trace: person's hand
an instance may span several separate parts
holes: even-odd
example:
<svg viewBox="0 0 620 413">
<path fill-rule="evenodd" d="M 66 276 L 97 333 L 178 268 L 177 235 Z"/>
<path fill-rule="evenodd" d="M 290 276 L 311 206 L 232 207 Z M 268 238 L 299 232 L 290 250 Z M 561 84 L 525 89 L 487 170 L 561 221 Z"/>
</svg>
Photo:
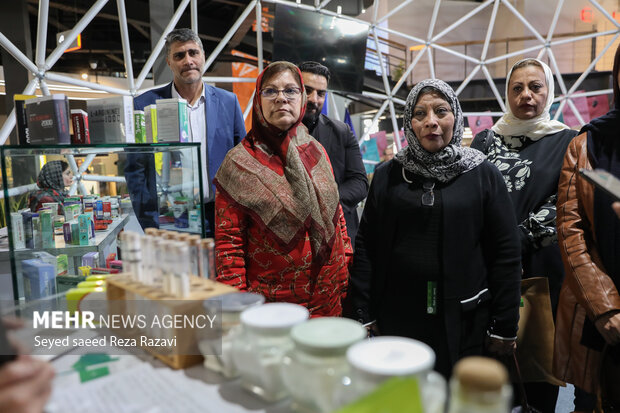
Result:
<svg viewBox="0 0 620 413">
<path fill-rule="evenodd" d="M 516 340 L 504 340 L 492 337 L 487 337 L 486 347 L 488 352 L 496 356 L 503 356 L 512 355 L 516 350 Z"/>
<path fill-rule="evenodd" d="M 612 207 L 620 219 L 620 202 L 614 202 L 612 205 Z"/>
<path fill-rule="evenodd" d="M 611 312 L 604 315 L 598 318 L 595 322 L 596 327 L 607 343 L 611 345 L 615 345 L 620 343 L 620 312 Z"/>
<path fill-rule="evenodd" d="M 27 356 L 21 356 L 14 361 L 9 362 L 3 365 L 0 369 L 0 412 L 23 413 L 41 413 L 51 393 L 51 385 L 54 374 L 54 370 L 50 364 L 42 361 L 39 361 Z"/>
</svg>

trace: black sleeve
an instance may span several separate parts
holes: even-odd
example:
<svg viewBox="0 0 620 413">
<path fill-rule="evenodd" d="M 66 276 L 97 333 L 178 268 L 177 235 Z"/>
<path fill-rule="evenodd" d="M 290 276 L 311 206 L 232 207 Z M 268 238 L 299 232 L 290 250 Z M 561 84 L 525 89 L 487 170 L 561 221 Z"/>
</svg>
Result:
<svg viewBox="0 0 620 413">
<path fill-rule="evenodd" d="M 364 208 L 358 232 L 356 237 L 353 264 L 350 276 L 348 291 L 344 305 L 343 316 L 365 323 L 375 320 L 371 310 L 371 291 L 373 282 L 374 270 L 376 270 L 377 246 L 380 222 L 379 218 L 380 214 L 378 200 L 383 198 L 387 183 L 387 165 L 375 172 Z"/>
<path fill-rule="evenodd" d="M 344 134 L 343 139 L 345 154 L 345 172 L 344 181 L 339 185 L 340 203 L 350 208 L 354 207 L 367 196 L 368 189 L 369 185 L 362 159 L 360 149 L 357 140 L 348 126 L 345 124 L 346 130 L 339 130 L 339 134 Z"/>
<path fill-rule="evenodd" d="M 484 217 L 484 238 L 483 238 L 489 288 L 492 298 L 489 333 L 503 337 L 516 337 L 518 327 L 520 295 L 521 267 L 521 259 L 520 242 L 516 220 L 502 175 L 496 168 L 489 164 L 486 168 L 488 176 L 488 190 L 486 194 Z"/>
</svg>

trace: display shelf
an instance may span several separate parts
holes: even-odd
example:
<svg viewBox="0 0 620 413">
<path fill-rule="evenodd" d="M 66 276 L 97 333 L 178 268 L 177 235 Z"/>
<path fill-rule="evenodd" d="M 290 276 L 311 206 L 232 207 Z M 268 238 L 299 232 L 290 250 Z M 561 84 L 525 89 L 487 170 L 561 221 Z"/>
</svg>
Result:
<svg viewBox="0 0 620 413">
<path fill-rule="evenodd" d="M 123 216 L 114 220 L 105 231 L 95 231 L 95 237 L 89 241 L 89 245 L 65 245 L 64 237 L 61 235 L 55 235 L 56 248 L 22 249 L 18 249 L 14 251 L 14 258 L 18 261 L 31 258 L 34 252 L 43 251 L 47 252 L 53 255 L 65 254 L 70 258 L 74 258 L 73 268 L 69 267 L 69 273 L 77 274 L 77 269 L 81 264 L 81 257 L 88 252 L 99 252 L 99 266 L 105 265 L 105 260 L 104 251 L 114 243 L 118 235 L 130 218 L 129 213 Z"/>
<path fill-rule="evenodd" d="M 133 204 L 154 206 L 163 214 L 172 211 L 189 215 L 191 211 L 198 210 L 200 219 L 196 228 L 177 228 L 172 223 L 161 226 L 168 230 L 186 232 L 204 236 L 204 213 L 201 207 L 203 192 L 200 143 L 159 143 L 155 144 L 102 144 L 66 146 L 62 145 L 0 146 L 2 174 L 0 197 L 4 198 L 4 210 L 9 239 L 9 251 L 0 251 L 0 262 L 3 257 L 10 261 L 11 275 L 11 284 L 14 300 L 25 297 L 22 264 L 23 260 L 37 258 L 34 254 L 42 250 L 53 255 L 66 254 L 68 258 L 68 274 L 76 274 L 83 255 L 89 252 L 99 252 L 98 265 L 104 266 L 107 255 L 111 252 L 116 252 L 116 237 L 133 215 L 133 211 L 114 221 L 106 231 L 97 232 L 88 245 L 64 245 L 64 237 L 56 235 L 54 248 L 20 249 L 15 251 L 11 213 L 25 211 L 30 205 L 29 200 L 34 191 L 39 189 L 37 184 L 41 168 L 50 161 L 63 161 L 73 173 L 74 179 L 68 190 L 68 196 L 89 196 L 97 194 L 103 202 L 112 201 L 126 212 L 120 198 L 130 196 Z M 125 171 L 132 171 L 132 180 L 126 182 Z M 183 206 L 179 207 L 179 199 L 183 199 Z M 16 220 L 21 221 L 20 215 L 16 215 Z M 82 207 L 87 206 L 85 198 Z M 148 187 L 145 181 L 150 178 Z"/>
</svg>

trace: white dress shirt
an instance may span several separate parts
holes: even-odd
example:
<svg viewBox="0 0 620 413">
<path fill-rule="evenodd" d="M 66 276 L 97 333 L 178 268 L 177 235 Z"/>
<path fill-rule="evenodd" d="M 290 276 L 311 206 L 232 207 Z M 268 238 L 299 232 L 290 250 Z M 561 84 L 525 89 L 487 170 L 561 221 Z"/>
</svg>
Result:
<svg viewBox="0 0 620 413">
<path fill-rule="evenodd" d="M 210 186 L 209 182 L 211 178 L 208 175 L 207 139 L 206 134 L 207 129 L 205 108 L 206 100 L 204 84 L 202 82 L 202 94 L 192 106 L 189 101 L 187 106 L 189 125 L 189 142 L 201 142 L 201 150 L 203 189 L 204 200 L 210 199 Z M 182 98 L 176 89 L 173 82 L 172 87 L 172 98 Z M 181 157 L 182 164 L 186 169 L 186 165 L 191 165 L 191 159 L 185 161 L 185 153 Z M 184 182 L 188 182 L 192 179 L 186 180 L 184 175 Z"/>
</svg>

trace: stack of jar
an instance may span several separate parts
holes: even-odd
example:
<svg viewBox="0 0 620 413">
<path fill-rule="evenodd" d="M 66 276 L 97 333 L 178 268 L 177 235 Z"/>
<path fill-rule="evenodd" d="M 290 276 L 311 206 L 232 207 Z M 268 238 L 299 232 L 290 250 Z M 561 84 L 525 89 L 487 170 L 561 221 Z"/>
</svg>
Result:
<svg viewBox="0 0 620 413">
<path fill-rule="evenodd" d="M 366 340 L 366 329 L 356 321 L 332 317 L 309 319 L 309 312 L 304 306 L 288 303 L 265 303 L 262 296 L 250 293 L 233 293 L 205 301 L 204 305 L 209 312 L 221 304 L 222 311 L 222 331 L 210 336 L 203 336 L 199 344 L 204 355 L 206 368 L 217 372 L 230 379 L 239 377 L 241 386 L 270 403 L 290 397 L 293 410 L 304 412 L 332 412 L 370 393 L 391 377 L 411 377 L 417 380 L 424 412 L 444 412 L 446 393 L 446 382 L 440 375 L 432 370 L 435 360 L 434 352 L 429 346 L 415 340 L 399 337 L 379 337 Z"/>
</svg>

